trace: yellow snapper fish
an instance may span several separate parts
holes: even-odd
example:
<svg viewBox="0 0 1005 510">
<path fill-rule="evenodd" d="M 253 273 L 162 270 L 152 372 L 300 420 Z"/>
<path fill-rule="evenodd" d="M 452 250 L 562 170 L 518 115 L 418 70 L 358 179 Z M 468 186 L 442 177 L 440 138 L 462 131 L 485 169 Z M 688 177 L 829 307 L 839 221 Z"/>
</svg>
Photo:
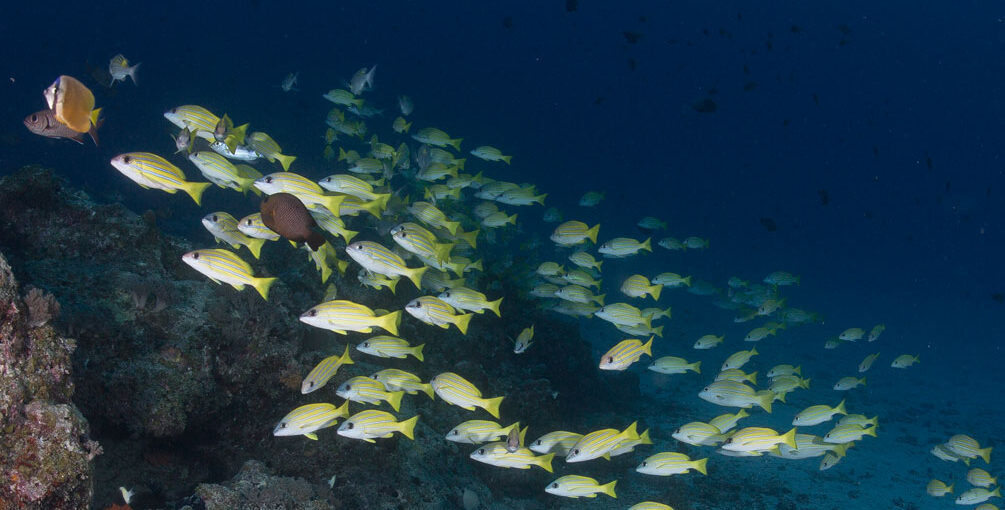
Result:
<svg viewBox="0 0 1005 510">
<path fill-rule="evenodd" d="M 776 395 L 768 390 L 757 392 L 752 388 L 742 383 L 729 380 L 713 381 L 699 392 L 699 397 L 709 402 L 722 406 L 748 408 L 757 405 L 770 414 Z"/>
<path fill-rule="evenodd" d="M 182 261 L 219 284 L 224 283 L 229 284 L 239 291 L 244 289 L 246 285 L 253 287 L 264 299 L 268 300 L 268 291 L 277 278 L 255 278 L 250 265 L 233 252 L 223 249 L 202 249 L 189 252 L 182 256 Z"/>
<path fill-rule="evenodd" d="M 757 371 L 748 374 L 739 369 L 728 369 L 719 372 L 715 377 L 715 381 L 724 380 L 730 380 L 738 382 L 748 382 L 752 385 L 757 385 Z"/>
<path fill-rule="evenodd" d="M 462 334 L 466 334 L 471 319 L 474 314 L 456 314 L 453 307 L 437 297 L 431 296 L 423 296 L 413 300 L 406 305 L 405 311 L 417 319 L 427 324 L 434 325 L 446 329 L 453 323 L 460 330 Z"/>
<path fill-rule="evenodd" d="M 977 440 L 965 434 L 958 434 L 951 437 L 945 444 L 948 449 L 959 456 L 968 459 L 979 457 L 983 459 L 986 463 L 990 464 L 990 455 L 992 451 L 992 447 L 981 448 Z"/>
<path fill-rule="evenodd" d="M 517 214 L 515 214 L 508 216 L 502 211 L 493 213 L 483 219 L 480 223 L 483 226 L 487 228 L 496 228 L 503 227 L 509 224 L 515 225 Z"/>
<path fill-rule="evenodd" d="M 627 510 L 675 510 L 668 505 L 662 503 L 650 501 L 643 501 L 632 506 Z"/>
<path fill-rule="evenodd" d="M 809 389 L 811 379 L 808 378 L 804 379 L 794 375 L 784 375 L 772 379 L 769 389 L 775 393 L 787 393 L 799 388 Z"/>
<path fill-rule="evenodd" d="M 632 326 L 615 325 L 616 329 L 624 333 L 634 336 L 645 336 L 654 335 L 661 338 L 663 337 L 663 330 L 664 326 L 652 327 L 647 327 L 642 324 L 638 325 Z"/>
<path fill-rule="evenodd" d="M 627 296 L 635 298 L 643 298 L 650 295 L 654 300 L 659 300 L 660 295 L 662 288 L 662 284 L 650 284 L 650 280 L 643 275 L 635 274 L 625 279 L 620 287 L 621 292 Z"/>
<path fill-rule="evenodd" d="M 868 337 L 868 341 L 871 342 L 878 340 L 881 335 L 885 330 L 886 328 L 885 324 L 880 324 L 873 327 L 870 331 Z"/>
<path fill-rule="evenodd" d="M 339 214 L 340 206 L 345 199 L 346 195 L 326 195 L 323 189 L 316 183 L 298 174 L 289 172 L 277 172 L 262 177 L 254 181 L 254 186 L 267 195 L 283 192 L 292 194 L 299 198 L 309 210 L 312 203 L 322 206 L 335 215 Z"/>
<path fill-rule="evenodd" d="M 341 436 L 354 439 L 360 439 L 372 443 L 377 438 L 387 438 L 392 436 L 397 431 L 409 439 L 414 439 L 414 428 L 419 416 L 415 416 L 401 422 L 396 421 L 395 417 L 388 412 L 377 410 L 366 410 L 355 414 L 346 420 L 336 432 Z"/>
<path fill-rule="evenodd" d="M 509 449 L 507 442 L 494 442 L 482 446 L 471 453 L 469 457 L 473 460 L 494 466 L 506 468 L 528 469 L 532 466 L 537 466 L 549 472 L 553 472 L 551 464 L 555 454 L 549 453 L 545 455 L 535 456 L 531 450 L 522 446 L 512 453 Z"/>
<path fill-rule="evenodd" d="M 967 472 L 966 479 L 971 485 L 978 487 L 989 488 L 992 486 L 997 484 L 997 478 L 992 476 L 986 470 L 979 468 L 972 468 Z"/>
<path fill-rule="evenodd" d="M 734 353 L 727 358 L 721 366 L 721 370 L 725 370 L 735 368 L 742 368 L 754 356 L 759 354 L 756 350 L 756 348 L 753 348 L 748 351 L 739 351 Z"/>
<path fill-rule="evenodd" d="M 396 292 L 396 286 L 400 278 L 396 277 L 392 279 L 379 274 L 369 272 L 365 268 L 361 268 L 356 278 L 364 285 L 378 290 L 387 287 L 394 295 Z"/>
<path fill-rule="evenodd" d="M 253 187 L 255 179 L 243 176 L 235 165 L 219 154 L 209 151 L 197 151 L 189 154 L 188 158 L 199 170 L 206 179 L 222 188 L 245 192 Z"/>
<path fill-rule="evenodd" d="M 567 285 L 558 289 L 554 294 L 555 297 L 571 302 L 587 304 L 594 302 L 600 305 L 604 305 L 605 294 L 595 295 L 588 289 L 579 285 Z"/>
<path fill-rule="evenodd" d="M 622 371 L 627 369 L 631 365 L 640 359 L 643 354 L 652 356 L 652 351 L 651 349 L 654 336 L 651 336 L 645 344 L 641 340 L 635 339 L 627 339 L 623 340 L 614 346 L 602 356 L 598 369 L 605 370 Z"/>
<path fill-rule="evenodd" d="M 375 65 L 368 69 L 364 67 L 358 70 L 350 79 L 347 84 L 354 95 L 358 95 L 365 91 L 373 89 L 374 77 L 377 66 Z"/>
<path fill-rule="evenodd" d="M 218 211 L 207 215 L 203 217 L 202 223 L 207 230 L 213 235 L 217 242 L 223 242 L 229 244 L 236 249 L 246 245 L 256 259 L 260 258 L 260 252 L 265 240 L 247 236 L 238 229 L 238 221 L 230 214 L 222 211 Z"/>
<path fill-rule="evenodd" d="M 280 437 L 302 435 L 313 440 L 318 440 L 315 431 L 336 425 L 338 419 L 348 417 L 348 400 L 341 406 L 336 408 L 333 404 L 325 403 L 310 404 L 298 407 L 282 418 L 273 430 L 273 434 Z"/>
<path fill-rule="evenodd" d="M 561 246 L 571 246 L 584 243 L 588 239 L 596 244 L 600 226 L 599 224 L 589 227 L 584 223 L 579 221 L 571 220 L 558 225 L 549 238 L 557 244 Z"/>
<path fill-rule="evenodd" d="M 421 281 L 423 273 L 428 269 L 427 267 L 413 268 L 408 268 L 401 257 L 379 243 L 367 241 L 359 241 L 349 244 L 346 248 L 346 253 L 354 260 L 369 271 L 391 277 L 404 276 L 410 279 L 417 289 L 421 288 Z"/>
<path fill-rule="evenodd" d="M 170 122 L 180 129 L 187 129 L 194 135 L 204 139 L 210 142 L 216 142 L 214 134 L 217 125 L 220 121 L 220 118 L 202 106 L 196 105 L 183 105 L 166 111 L 163 115 Z"/>
<path fill-rule="evenodd" d="M 858 441 L 867 435 L 874 437 L 877 436 L 876 430 L 878 426 L 874 425 L 872 427 L 866 428 L 856 425 L 840 425 L 840 423 L 823 436 L 823 442 L 840 444 Z"/>
<path fill-rule="evenodd" d="M 856 425 L 864 428 L 870 425 L 876 425 L 878 422 L 878 416 L 872 418 L 868 418 L 864 415 L 860 414 L 850 414 L 843 417 L 838 421 L 838 425 Z"/>
<path fill-rule="evenodd" d="M 410 205 L 408 209 L 420 222 L 435 228 L 444 228 L 452 235 L 456 234 L 461 222 L 449 221 L 444 213 L 434 205 L 428 202 L 418 201 Z"/>
<path fill-rule="evenodd" d="M 596 287 L 599 291 L 601 281 L 593 278 L 590 274 L 578 269 L 571 269 L 564 273 L 561 278 L 566 282 L 586 287 Z"/>
<path fill-rule="evenodd" d="M 762 280 L 763 282 L 775 286 L 781 286 L 800 285 L 800 277 L 785 271 L 777 271 L 770 274 Z"/>
<path fill-rule="evenodd" d="M 280 238 L 279 234 L 268 228 L 264 223 L 260 212 L 256 212 L 241 219 L 238 223 L 238 230 L 248 236 L 253 238 L 274 241 Z"/>
<path fill-rule="evenodd" d="M 415 394 L 421 391 L 432 399 L 435 399 L 435 393 L 431 385 L 427 383 L 422 383 L 419 377 L 409 372 L 397 369 L 389 368 L 374 373 L 370 377 L 382 383 L 390 391 L 403 391 L 409 394 Z"/>
<path fill-rule="evenodd" d="M 949 485 L 937 479 L 933 479 L 926 485 L 926 491 L 930 496 L 937 497 L 942 497 L 953 492 L 954 485 Z"/>
<path fill-rule="evenodd" d="M 710 241 L 696 236 L 690 236 L 682 241 L 683 246 L 689 249 L 705 249 L 710 247 Z"/>
<path fill-rule="evenodd" d="M 829 453 L 833 453 L 839 457 L 844 457 L 848 448 L 854 444 L 852 443 L 836 444 L 826 443 L 818 436 L 810 434 L 796 434 L 796 448 L 792 448 L 786 444 L 779 444 L 777 450 L 771 450 L 768 454 L 776 457 L 795 460 L 818 457 L 824 456 Z"/>
<path fill-rule="evenodd" d="M 965 465 L 969 466 L 970 462 L 970 458 L 964 458 L 949 450 L 947 446 L 943 444 L 938 444 L 933 447 L 930 453 L 941 460 L 951 462 L 963 461 Z"/>
<path fill-rule="evenodd" d="M 402 311 L 396 311 L 379 316 L 372 310 L 364 305 L 345 300 L 331 300 L 319 304 L 300 315 L 300 321 L 319 328 L 333 331 L 340 334 L 345 334 L 349 331 L 370 333 L 378 326 L 393 335 L 397 335 Z"/>
<path fill-rule="evenodd" d="M 768 428 L 754 427 L 749 427 L 740 430 L 733 434 L 724 443 L 722 447 L 724 450 L 742 452 L 762 452 L 770 450 L 779 444 L 785 444 L 796 450 L 797 446 L 795 439 L 796 431 L 795 427 L 785 434 L 779 434 L 775 431 Z"/>
<path fill-rule="evenodd" d="M 696 446 L 714 446 L 726 440 L 728 436 L 716 426 L 710 423 L 698 422 L 690 422 L 675 429 L 671 436 L 679 441 Z"/>
<path fill-rule="evenodd" d="M 133 81 L 134 85 L 138 85 L 136 77 L 136 73 L 141 64 L 140 63 L 130 66 L 128 60 L 122 54 L 118 54 L 111 58 L 108 69 L 111 79 L 109 86 L 113 86 L 118 81 L 124 81 L 128 77 Z"/>
<path fill-rule="evenodd" d="M 374 158 L 359 158 L 352 162 L 351 165 L 346 169 L 350 172 L 362 174 L 383 174 L 385 171 L 385 165 L 381 160 Z"/>
<path fill-rule="evenodd" d="M 598 252 L 607 257 L 614 258 L 622 258 L 634 255 L 643 250 L 652 252 L 651 243 L 650 237 L 641 243 L 634 239 L 628 238 L 615 238 L 604 243 L 598 248 Z"/>
<path fill-rule="evenodd" d="M 658 243 L 659 246 L 670 251 L 686 251 L 687 247 L 679 240 L 675 238 L 671 237 L 667 237 L 660 240 Z"/>
<path fill-rule="evenodd" d="M 301 394 L 307 394 L 317 390 L 326 385 L 329 380 L 335 375 L 340 367 L 346 365 L 354 364 L 349 355 L 349 346 L 347 345 L 343 354 L 329 356 L 320 361 L 308 374 L 302 382 Z"/>
<path fill-rule="evenodd" d="M 633 306 L 626 303 L 613 303 L 604 306 L 594 314 L 595 316 L 616 325 L 631 326 L 642 324 L 647 327 L 651 327 L 651 319 L 641 315 L 641 310 Z"/>
<path fill-rule="evenodd" d="M 586 461 L 602 457 L 609 460 L 611 451 L 623 440 L 636 440 L 641 439 L 637 432 L 637 422 L 634 422 L 622 432 L 615 429 L 603 429 L 586 434 L 573 446 L 566 457 L 566 462 L 570 463 Z"/>
<path fill-rule="evenodd" d="M 991 491 L 984 488 L 972 488 L 962 493 L 956 498 L 955 503 L 958 505 L 970 505 L 982 503 L 993 497 L 1001 498 L 1000 486 Z"/>
<path fill-rule="evenodd" d="M 411 122 L 407 122 L 405 118 L 401 116 L 396 117 L 392 124 L 392 129 L 397 133 L 408 133 L 412 124 Z"/>
<path fill-rule="evenodd" d="M 519 354 L 523 353 L 533 343 L 532 341 L 534 334 L 534 327 L 533 325 L 521 331 L 521 332 L 514 341 L 514 353 Z"/>
<path fill-rule="evenodd" d="M 462 286 L 446 290 L 437 297 L 457 309 L 469 311 L 480 314 L 486 310 L 490 310 L 495 313 L 497 317 L 501 317 L 500 307 L 503 297 L 493 301 L 489 301 L 483 293 Z"/>
<path fill-rule="evenodd" d="M 422 352 L 425 344 L 421 344 L 417 346 L 411 346 L 406 340 L 399 338 L 385 335 L 381 335 L 366 340 L 357 345 L 357 350 L 378 357 L 405 359 L 409 355 L 411 355 L 421 362 L 424 358 Z"/>
<path fill-rule="evenodd" d="M 521 206 L 527 206 L 535 204 L 543 205 L 548 194 L 536 194 L 533 188 L 519 188 L 506 191 L 494 199 L 497 201 L 506 205 Z"/>
<path fill-rule="evenodd" d="M 834 384 L 833 389 L 839 391 L 847 391 L 855 388 L 861 385 L 863 386 L 866 385 L 866 377 L 858 378 L 851 376 L 842 378 Z"/>
<path fill-rule="evenodd" d="M 839 335 L 838 337 L 840 340 L 852 342 L 858 341 L 864 337 L 866 333 L 862 328 L 848 328 Z"/>
<path fill-rule="evenodd" d="M 495 418 L 499 418 L 499 407 L 504 397 L 483 398 L 481 391 L 468 381 L 456 373 L 450 372 L 444 372 L 434 377 L 430 382 L 436 394 L 443 400 L 450 404 L 472 411 L 479 407 L 484 409 Z"/>
<path fill-rule="evenodd" d="M 667 223 L 663 221 L 658 218 L 650 216 L 646 216 L 639 220 L 637 224 L 638 227 L 649 231 L 662 230 L 667 228 Z"/>
<path fill-rule="evenodd" d="M 503 427 L 496 422 L 487 420 L 470 420 L 462 423 L 453 428 L 446 434 L 445 439 L 449 441 L 464 444 L 481 444 L 496 441 L 508 435 L 512 429 L 519 428 L 519 422 Z"/>
<path fill-rule="evenodd" d="M 416 179 L 427 182 L 434 182 L 451 177 L 457 177 L 458 167 L 448 166 L 442 163 L 434 162 L 428 166 L 420 170 L 415 176 Z"/>
<path fill-rule="evenodd" d="M 555 262 L 542 262 L 535 271 L 537 275 L 546 276 L 558 276 L 566 272 L 563 266 Z"/>
<path fill-rule="evenodd" d="M 920 361 L 917 355 L 904 354 L 899 356 L 891 363 L 891 367 L 900 369 L 907 368 Z"/>
<path fill-rule="evenodd" d="M 584 435 L 567 431 L 554 431 L 545 434 L 530 444 L 529 448 L 533 451 L 541 454 L 552 453 L 559 456 L 566 456 L 568 453 Z"/>
<path fill-rule="evenodd" d="M 652 283 L 661 285 L 668 288 L 689 287 L 691 286 L 692 276 L 684 277 L 676 273 L 666 272 L 658 275 L 652 279 Z"/>
<path fill-rule="evenodd" d="M 426 187 L 423 193 L 423 197 L 427 200 L 431 200 L 435 202 L 442 201 L 448 199 L 457 200 L 461 200 L 461 190 L 458 188 L 450 188 L 443 184 L 437 184 Z"/>
<path fill-rule="evenodd" d="M 449 260 L 451 251 L 455 248 L 455 243 L 439 243 L 437 237 L 431 232 L 420 225 L 406 221 L 394 227 L 389 232 L 395 242 L 407 251 L 419 256 L 442 261 Z"/>
<path fill-rule="evenodd" d="M 817 405 L 811 406 L 798 413 L 793 420 L 792 426 L 812 426 L 830 421 L 836 414 L 846 415 L 845 404 L 845 400 L 843 400 L 836 406 L 832 407 L 825 405 Z"/>
<path fill-rule="evenodd" d="M 740 411 L 734 414 L 723 414 L 716 417 L 709 421 L 709 424 L 717 428 L 720 432 L 724 434 L 737 426 L 740 419 L 750 416 L 745 409 L 741 409 Z"/>
<path fill-rule="evenodd" d="M 378 405 L 385 400 L 395 411 L 399 410 L 401 400 L 405 392 L 401 391 L 387 391 L 386 387 L 379 381 L 366 376 L 355 376 L 344 382 L 338 388 L 336 394 L 344 399 L 356 402 L 367 403 Z"/>
<path fill-rule="evenodd" d="M 143 152 L 133 152 L 118 155 L 111 159 L 110 164 L 124 175 L 146 189 L 159 189 L 172 194 L 181 190 L 187 193 L 197 205 L 201 205 L 202 193 L 213 184 L 206 182 L 186 182 L 184 173 L 177 167 L 162 157 L 155 154 Z"/>
<path fill-rule="evenodd" d="M 490 146 L 480 146 L 470 151 L 471 154 L 485 161 L 504 161 L 507 165 L 511 163 L 512 156 L 503 155 L 500 149 Z"/>
<path fill-rule="evenodd" d="M 576 251 L 567 258 L 577 266 L 589 269 L 601 270 L 602 261 L 595 259 L 589 252 L 583 251 Z"/>
<path fill-rule="evenodd" d="M 605 198 L 605 194 L 601 192 L 591 191 L 586 193 L 580 198 L 579 205 L 582 207 L 594 207 L 598 205 Z"/>
<path fill-rule="evenodd" d="M 451 139 L 447 133 L 439 129 L 430 127 L 420 129 L 412 135 L 413 139 L 421 143 L 438 147 L 452 146 L 454 149 L 459 151 L 462 138 Z"/>
<path fill-rule="evenodd" d="M 249 134 L 246 138 L 245 143 L 251 149 L 264 157 L 270 162 L 279 161 L 284 171 L 288 171 L 289 167 L 296 158 L 296 156 L 286 155 L 282 154 L 280 145 L 266 133 L 258 131 Z"/>
<path fill-rule="evenodd" d="M 595 498 L 597 494 L 605 494 L 616 499 L 615 487 L 617 480 L 601 485 L 596 479 L 578 475 L 566 475 L 557 479 L 548 485 L 544 490 L 548 493 L 564 497 L 575 498 L 585 497 L 588 498 Z"/>
<path fill-rule="evenodd" d="M 332 89 L 322 95 L 323 98 L 337 105 L 346 106 L 354 105 L 360 107 L 364 104 L 365 100 L 357 97 L 352 92 L 342 89 Z"/>
<path fill-rule="evenodd" d="M 863 373 L 869 370 L 874 362 L 880 354 L 879 352 L 868 355 L 865 357 L 858 367 L 858 372 Z"/>
<path fill-rule="evenodd" d="M 704 475 L 707 475 L 707 458 L 692 460 L 686 455 L 682 453 L 672 452 L 663 452 L 650 456 L 637 466 L 636 471 L 643 474 L 662 476 L 669 476 L 677 474 L 685 474 L 692 469 Z"/>
<path fill-rule="evenodd" d="M 433 269 L 435 270 L 429 270 L 423 275 L 422 284 L 423 288 L 431 290 L 435 292 L 441 292 L 446 289 L 464 285 L 465 281 L 463 278 L 449 279 L 449 273 Z"/>
<path fill-rule="evenodd" d="M 386 207 L 390 196 L 384 196 L 372 201 L 365 201 L 354 196 L 346 195 L 339 208 L 338 215 L 343 216 L 355 216 L 362 212 L 368 212 L 377 219 L 381 219 L 381 213 Z"/>
<path fill-rule="evenodd" d="M 753 329 L 745 336 L 744 341 L 749 342 L 756 342 L 768 337 L 776 335 L 778 329 L 784 329 L 784 323 L 778 328 L 771 328 L 764 326 Z"/>
<path fill-rule="evenodd" d="M 694 349 L 699 350 L 705 350 L 713 348 L 724 342 L 724 335 L 717 336 L 710 334 L 700 337 L 693 346 Z"/>
<path fill-rule="evenodd" d="M 655 360 L 649 365 L 648 370 L 663 374 L 683 374 L 690 370 L 696 373 L 700 374 L 701 361 L 690 363 L 686 360 L 682 358 L 670 356 L 665 356 Z"/>
</svg>

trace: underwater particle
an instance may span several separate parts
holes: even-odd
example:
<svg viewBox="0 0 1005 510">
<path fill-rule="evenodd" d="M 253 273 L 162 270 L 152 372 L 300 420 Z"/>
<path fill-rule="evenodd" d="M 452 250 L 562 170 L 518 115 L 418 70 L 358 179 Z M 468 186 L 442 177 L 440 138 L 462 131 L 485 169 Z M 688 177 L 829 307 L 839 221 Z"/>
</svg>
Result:
<svg viewBox="0 0 1005 510">
<path fill-rule="evenodd" d="M 622 33 L 626 40 L 630 44 L 635 44 L 643 37 L 642 33 L 631 31 L 623 31 Z"/>
<path fill-rule="evenodd" d="M 827 206 L 829 203 L 829 192 L 825 189 L 819 189 L 817 192 L 820 202 L 822 206 Z"/>
<path fill-rule="evenodd" d="M 717 111 L 717 106 L 716 102 L 708 98 L 697 100 L 690 105 L 693 110 L 700 113 L 713 113 Z"/>
<path fill-rule="evenodd" d="M 994 301 L 1000 303 L 1005 303 L 1005 293 L 999 292 L 995 292 L 990 294 L 990 298 Z"/>
<path fill-rule="evenodd" d="M 636 70 L 638 64 L 636 59 L 632 57 L 631 56 L 628 60 L 629 69 L 632 71 Z"/>
<path fill-rule="evenodd" d="M 761 225 L 768 231 L 771 232 L 777 231 L 777 224 L 772 218 L 768 217 L 761 217 L 759 220 Z"/>
<path fill-rule="evenodd" d="M 505 29 L 512 29 L 513 25 L 513 18 L 510 16 L 507 16 L 503 19 L 502 23 Z"/>
</svg>

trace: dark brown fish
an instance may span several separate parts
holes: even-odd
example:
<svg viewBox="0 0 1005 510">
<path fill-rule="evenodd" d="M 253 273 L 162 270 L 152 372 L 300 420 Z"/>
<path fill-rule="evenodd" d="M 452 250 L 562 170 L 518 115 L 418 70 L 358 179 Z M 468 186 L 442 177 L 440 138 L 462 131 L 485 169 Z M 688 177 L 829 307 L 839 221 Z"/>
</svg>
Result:
<svg viewBox="0 0 1005 510">
<path fill-rule="evenodd" d="M 509 453 L 514 453 L 519 450 L 522 445 L 520 429 L 519 428 L 519 423 L 513 426 L 508 435 L 506 448 Z"/>
<path fill-rule="evenodd" d="M 48 109 L 44 109 L 30 115 L 26 116 L 23 122 L 29 131 L 35 134 L 51 138 L 64 138 L 72 140 L 80 144 L 84 144 L 84 134 L 73 130 L 56 120 L 53 112 Z M 97 129 L 103 121 L 99 120 L 97 126 L 94 126 L 89 133 L 96 146 L 98 144 Z"/>
<path fill-rule="evenodd" d="M 317 251 L 327 240 L 316 230 L 317 224 L 301 201 L 294 195 L 287 193 L 277 193 L 264 198 L 261 203 L 261 213 L 263 222 L 266 226 L 286 239 L 296 242 L 306 242 L 312 251 Z"/>
</svg>

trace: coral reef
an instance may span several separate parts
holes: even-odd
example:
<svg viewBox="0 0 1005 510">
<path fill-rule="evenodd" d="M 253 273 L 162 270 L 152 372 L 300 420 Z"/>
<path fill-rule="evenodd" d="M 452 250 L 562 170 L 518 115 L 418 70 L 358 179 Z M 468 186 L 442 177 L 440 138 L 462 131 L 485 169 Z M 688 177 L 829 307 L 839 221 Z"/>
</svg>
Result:
<svg viewBox="0 0 1005 510">
<path fill-rule="evenodd" d="M 18 295 L 18 284 L 6 259 L 0 253 L 0 432 L 0 509 L 59 509 L 88 508 L 93 493 L 93 459 L 102 452 L 100 445 L 89 437 L 88 423 L 70 400 L 74 390 L 71 378 L 70 356 L 76 346 L 73 340 L 58 336 L 48 321 L 58 313 L 59 305 L 48 295 L 37 289 L 31 291 L 23 302 Z"/>
<path fill-rule="evenodd" d="M 276 476 L 262 463 L 257 461 L 247 461 L 232 480 L 224 484 L 200 484 L 194 492 L 205 510 L 226 510 L 240 508 L 279 508 L 309 510 L 329 510 L 337 508 L 328 503 L 322 493 L 329 492 L 326 487 L 318 487 L 302 479 Z M 194 507 L 188 506 L 181 509 L 190 508 Z"/>
</svg>

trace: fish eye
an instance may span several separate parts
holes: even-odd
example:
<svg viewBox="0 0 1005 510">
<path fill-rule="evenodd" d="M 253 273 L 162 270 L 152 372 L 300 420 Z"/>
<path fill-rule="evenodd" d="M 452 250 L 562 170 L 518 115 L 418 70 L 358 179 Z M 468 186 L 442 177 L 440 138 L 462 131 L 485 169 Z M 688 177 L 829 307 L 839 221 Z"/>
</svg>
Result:
<svg viewBox="0 0 1005 510">
<path fill-rule="evenodd" d="M 309 381 L 307 386 L 312 388 L 314 385 L 315 384 L 314 381 Z"/>
<path fill-rule="evenodd" d="M 308 315 L 312 317 L 317 316 L 317 310 L 315 309 L 311 309 L 308 313 Z"/>
<path fill-rule="evenodd" d="M 417 303 L 415 305 L 416 308 L 421 308 L 422 304 L 421 302 Z"/>
<path fill-rule="evenodd" d="M 479 449 L 478 452 L 479 455 L 484 455 L 485 453 L 485 449 L 483 448 L 481 449 Z"/>
<path fill-rule="evenodd" d="M 644 460 L 641 464 L 641 467 L 645 467 L 647 466 L 647 462 L 645 461 Z"/>
<path fill-rule="evenodd" d="M 611 356 L 607 357 L 608 363 L 613 363 L 614 361 L 613 357 Z"/>
<path fill-rule="evenodd" d="M 38 114 L 33 114 L 31 117 L 32 122 L 36 122 L 38 118 L 37 115 Z"/>
<path fill-rule="evenodd" d="M 445 297 L 449 298 L 450 297 L 450 293 L 449 291 L 444 293 Z"/>
<path fill-rule="evenodd" d="M 345 386 L 345 390 L 351 390 L 352 386 L 348 384 Z"/>
<path fill-rule="evenodd" d="M 281 428 L 286 428 L 287 424 L 286 422 L 281 422 L 279 426 Z"/>
<path fill-rule="evenodd" d="M 369 347 L 369 342 L 364 342 L 363 345 L 365 347 Z"/>
<path fill-rule="evenodd" d="M 573 455 L 578 455 L 580 452 L 580 450 L 578 449 L 574 449 L 572 452 Z"/>
<path fill-rule="evenodd" d="M 130 163 L 130 162 L 132 158 L 129 156 L 124 156 L 123 158 L 123 162 L 127 164 Z"/>
<path fill-rule="evenodd" d="M 272 181 L 272 177 L 266 177 L 265 180 L 266 183 L 271 183 Z"/>
<path fill-rule="evenodd" d="M 195 252 L 194 254 L 193 252 L 192 258 L 197 260 L 198 258 L 199 260 L 199 252 Z"/>
<path fill-rule="evenodd" d="M 214 223 L 219 221 L 217 215 L 213 215 L 212 218 L 212 220 Z"/>
<path fill-rule="evenodd" d="M 253 221 L 250 219 L 249 218 L 246 222 L 246 223 L 248 226 L 252 226 L 253 225 Z"/>
<path fill-rule="evenodd" d="M 542 445 L 542 439 L 541 441 L 540 439 L 535 442 L 536 445 Z"/>
<path fill-rule="evenodd" d="M 709 387 L 705 387 L 702 391 L 706 392 L 709 391 L 710 388 Z"/>
<path fill-rule="evenodd" d="M 558 488 L 558 484 L 556 483 L 552 483 L 551 487 L 554 488 Z"/>
<path fill-rule="evenodd" d="M 728 438 L 727 440 L 726 438 L 725 444 L 731 444 L 733 442 L 733 438 Z"/>
<path fill-rule="evenodd" d="M 351 430 L 352 429 L 354 428 L 354 423 L 352 422 L 347 422 L 346 424 L 346 428 Z"/>
<path fill-rule="evenodd" d="M 452 435 L 456 435 L 460 432 L 456 429 L 455 429 L 451 431 L 451 432 Z"/>
</svg>

